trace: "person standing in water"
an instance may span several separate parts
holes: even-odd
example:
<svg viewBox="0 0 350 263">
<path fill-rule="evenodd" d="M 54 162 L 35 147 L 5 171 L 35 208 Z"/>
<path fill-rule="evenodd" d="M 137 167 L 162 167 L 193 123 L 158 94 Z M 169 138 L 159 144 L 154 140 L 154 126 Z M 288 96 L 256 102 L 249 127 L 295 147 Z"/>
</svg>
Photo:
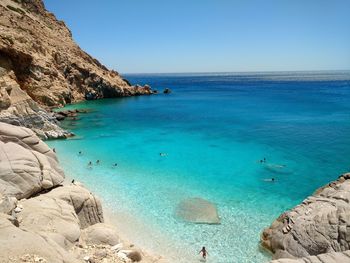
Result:
<svg viewBox="0 0 350 263">
<path fill-rule="evenodd" d="M 207 252 L 205 247 L 203 246 L 200 252 L 199 253 L 199 254 L 203 253 L 202 254 L 203 259 L 206 259 L 208 252 Z"/>
</svg>

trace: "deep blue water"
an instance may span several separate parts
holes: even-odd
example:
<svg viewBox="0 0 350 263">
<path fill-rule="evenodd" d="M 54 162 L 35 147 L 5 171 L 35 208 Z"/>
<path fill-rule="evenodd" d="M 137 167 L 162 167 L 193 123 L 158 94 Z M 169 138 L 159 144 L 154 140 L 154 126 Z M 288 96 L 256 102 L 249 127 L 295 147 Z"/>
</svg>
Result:
<svg viewBox="0 0 350 263">
<path fill-rule="evenodd" d="M 209 249 L 209 262 L 266 262 L 270 257 L 260 251 L 258 244 L 260 232 L 285 210 L 291 208 L 324 184 L 350 169 L 350 72 L 286 72 L 278 73 L 163 74 L 125 76 L 133 83 L 148 84 L 160 91 L 169 87 L 173 93 L 138 97 L 100 100 L 67 106 L 67 108 L 84 108 L 92 111 L 88 114 L 81 114 L 78 120 L 67 120 L 62 124 L 77 135 L 75 139 L 49 142 L 57 151 L 68 176 L 80 180 L 100 195 L 108 206 L 120 219 L 119 226 L 132 241 L 156 253 L 169 255 L 173 262 L 198 262 L 197 251 L 204 245 Z M 216 204 L 222 221 L 221 225 L 195 225 L 179 221 L 173 214 L 178 202 L 189 197 L 202 197 Z M 101 164 L 89 169 L 86 163 L 100 159 Z M 267 163 L 258 162 L 266 157 Z M 273 183 L 264 180 L 275 178 Z M 112 167 L 112 163 L 118 163 L 118 167 Z M 160 152 L 168 154 L 162 157 Z M 83 155 L 76 154 L 81 150 Z"/>
</svg>

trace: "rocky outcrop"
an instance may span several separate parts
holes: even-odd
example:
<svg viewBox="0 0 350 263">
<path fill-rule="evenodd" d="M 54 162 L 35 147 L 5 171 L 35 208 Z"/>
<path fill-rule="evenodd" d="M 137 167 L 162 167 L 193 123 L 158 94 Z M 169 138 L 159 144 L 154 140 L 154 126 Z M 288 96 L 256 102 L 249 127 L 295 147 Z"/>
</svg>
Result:
<svg viewBox="0 0 350 263">
<path fill-rule="evenodd" d="M 103 216 L 102 206 L 99 199 L 95 197 L 92 193 L 82 186 L 77 183 L 68 186 L 62 187 L 58 187 L 47 193 L 47 196 L 57 199 L 63 200 L 73 207 L 75 212 L 78 216 L 81 228 L 85 228 L 89 226 L 93 225 L 97 223 L 104 223 Z"/>
<path fill-rule="evenodd" d="M 78 182 L 63 186 L 64 172 L 60 169 L 55 153 L 29 129 L 0 122 L 0 262 L 50 262 L 57 263 L 94 262 L 113 263 L 132 262 L 131 258 L 140 259 L 142 254 L 130 246 L 121 244 L 115 228 L 104 223 L 101 202 Z"/>
<path fill-rule="evenodd" d="M 19 209 L 17 215 L 18 222 L 21 229 L 30 232 L 36 233 L 53 240 L 64 247 L 69 244 L 71 244 L 79 240 L 80 232 L 79 220 L 76 214 L 73 207 L 63 200 L 52 198 L 44 194 L 33 198 L 20 200 L 18 205 Z"/>
<path fill-rule="evenodd" d="M 271 263 L 350 263 L 350 251 L 346 251 L 344 252 L 333 252 L 329 253 L 321 254 L 317 256 L 311 256 L 303 258 L 297 259 L 283 259 L 271 261 Z"/>
<path fill-rule="evenodd" d="M 0 121 L 19 126 L 30 128 L 38 134 L 42 139 L 55 138 L 64 138 L 70 136 L 70 134 L 59 127 L 55 118 L 48 113 L 29 97 L 27 93 L 20 88 L 17 78 L 9 65 L 10 62 L 0 56 Z"/>
<path fill-rule="evenodd" d="M 109 70 L 99 62 L 83 51 L 79 47 L 72 39 L 72 34 L 63 21 L 57 20 L 55 16 L 46 10 L 42 0 L 1 0 L 0 6 L 0 121 L 27 127 L 38 133 L 43 139 L 65 137 L 69 135 L 57 126 L 55 119 L 45 110 L 49 107 L 57 107 L 87 99 L 95 99 L 153 94 L 149 86 L 132 86 L 115 71 Z"/>
<path fill-rule="evenodd" d="M 0 193 L 5 196 L 15 197 L 18 199 L 27 198 L 45 189 L 49 189 L 62 183 L 64 179 L 64 175 L 62 170 L 58 165 L 57 159 L 55 153 L 34 134 L 30 129 L 14 126 L 0 122 Z"/>
<path fill-rule="evenodd" d="M 76 258 L 53 241 L 45 238 L 38 234 L 33 232 L 24 230 L 12 224 L 10 219 L 6 216 L 0 213 L 0 263 L 25 262 L 33 262 L 72 263 L 79 262 Z M 25 261 L 29 258 L 33 260 Z M 39 259 L 43 259 L 40 262 Z M 38 259 L 38 261 L 34 260 Z"/>
<path fill-rule="evenodd" d="M 265 229 L 261 236 L 261 242 L 263 246 L 274 253 L 274 258 L 296 258 L 314 256 L 320 257 L 321 254 L 345 251 L 350 250 L 350 173 L 341 175 L 338 180 L 331 183 L 317 190 L 314 195 L 307 198 L 302 203 L 291 210 L 283 214 L 277 219 L 272 224 L 269 228 Z"/>
<path fill-rule="evenodd" d="M 220 219 L 215 205 L 208 201 L 201 198 L 188 198 L 179 203 L 176 209 L 176 216 L 181 219 L 188 222 L 203 224 L 220 224 Z"/>
<path fill-rule="evenodd" d="M 84 244 L 89 244 L 102 245 L 100 244 L 114 246 L 120 243 L 120 238 L 119 240 L 118 234 L 115 228 L 107 224 L 99 223 L 92 225 L 82 231 L 81 240 Z"/>
<path fill-rule="evenodd" d="M 92 93 L 98 98 L 151 94 L 150 87 L 131 86 L 115 71 L 109 70 L 99 62 L 83 51 L 79 47 L 73 40 L 71 32 L 62 21 L 57 20 L 55 16 L 46 10 L 44 4 L 41 0 L 20 1 L 4 0 L 0 4 L 0 27 L 1 31 L 0 42 L 0 51 L 1 57 L 8 59 L 22 89 L 26 91 L 31 97 L 42 105 L 53 106 L 61 106 L 65 104 L 83 100 L 87 94 Z"/>
</svg>

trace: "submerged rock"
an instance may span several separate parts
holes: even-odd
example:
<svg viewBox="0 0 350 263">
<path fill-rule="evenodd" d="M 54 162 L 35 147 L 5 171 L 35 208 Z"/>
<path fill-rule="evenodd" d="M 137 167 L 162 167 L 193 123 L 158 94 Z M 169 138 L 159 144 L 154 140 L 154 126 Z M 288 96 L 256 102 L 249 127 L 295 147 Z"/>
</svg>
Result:
<svg viewBox="0 0 350 263">
<path fill-rule="evenodd" d="M 220 224 L 220 218 L 219 218 L 216 206 L 212 203 L 208 201 L 201 198 L 189 198 L 180 202 L 176 209 L 176 216 L 179 218 L 188 222 L 203 224 Z"/>
</svg>

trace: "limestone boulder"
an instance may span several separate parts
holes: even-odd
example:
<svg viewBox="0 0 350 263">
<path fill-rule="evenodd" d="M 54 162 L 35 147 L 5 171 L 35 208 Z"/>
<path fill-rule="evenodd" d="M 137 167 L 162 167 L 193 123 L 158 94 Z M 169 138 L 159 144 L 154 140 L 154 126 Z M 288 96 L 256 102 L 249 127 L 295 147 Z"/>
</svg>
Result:
<svg viewBox="0 0 350 263">
<path fill-rule="evenodd" d="M 83 230 L 81 236 L 81 241 L 82 243 L 92 245 L 92 244 L 99 245 L 108 245 L 113 246 L 119 243 L 120 241 L 118 234 L 116 230 L 113 226 L 106 224 L 102 223 L 98 223 L 88 227 Z"/>
<path fill-rule="evenodd" d="M 36 233 L 25 231 L 13 225 L 4 214 L 0 214 L 0 262 L 23 262 L 23 258 L 42 258 L 42 262 L 63 263 L 75 263 L 79 261 L 62 248 L 55 242 L 49 239 L 43 237 Z M 33 260 L 28 262 L 34 262 Z"/>
<path fill-rule="evenodd" d="M 261 236 L 261 242 L 264 247 L 274 253 L 274 258 L 295 258 L 313 256 L 317 256 L 321 254 L 346 251 L 350 249 L 350 174 L 344 174 L 338 180 L 327 185 L 319 189 L 314 195 L 307 198 L 302 203 L 291 210 L 283 214 L 273 222 L 269 228 L 265 229 Z"/>
<path fill-rule="evenodd" d="M 59 244 L 67 246 L 71 243 L 78 241 L 80 234 L 80 229 L 79 220 L 72 206 L 63 200 L 50 197 L 45 194 L 36 197 L 19 201 L 19 204 L 22 208 L 17 216 L 19 223 L 19 227 L 23 230 L 37 233 L 43 236 L 50 236 L 53 240 L 58 241 Z"/>
<path fill-rule="evenodd" d="M 71 205 L 78 217 L 80 224 L 80 228 L 85 228 L 91 225 L 98 223 L 103 223 L 103 212 L 102 208 L 101 201 L 88 190 L 82 186 L 77 183 L 61 187 L 57 187 L 45 195 L 55 199 L 59 199 L 64 201 Z"/>
<path fill-rule="evenodd" d="M 185 221 L 194 223 L 215 224 L 220 224 L 220 219 L 217 210 L 216 206 L 212 203 L 208 201 L 201 198 L 189 198 L 180 202 L 176 209 L 176 216 L 181 219 Z"/>
<path fill-rule="evenodd" d="M 55 153 L 45 144 L 30 130 L 26 128 L 11 125 L 0 122 L 0 194 L 7 196 L 12 196 L 18 199 L 27 198 L 45 189 L 49 189 L 62 183 L 64 179 L 64 173 L 59 167 Z"/>
<path fill-rule="evenodd" d="M 329 253 L 321 254 L 317 256 L 311 256 L 303 258 L 297 259 L 284 259 L 274 260 L 269 263 L 350 263 L 350 251 L 345 251 L 343 252 L 333 252 Z"/>
<path fill-rule="evenodd" d="M 17 199 L 15 197 L 7 196 L 2 196 L 0 193 L 0 213 L 2 213 L 6 214 L 11 215 L 13 210 L 16 208 L 17 204 Z"/>
</svg>

